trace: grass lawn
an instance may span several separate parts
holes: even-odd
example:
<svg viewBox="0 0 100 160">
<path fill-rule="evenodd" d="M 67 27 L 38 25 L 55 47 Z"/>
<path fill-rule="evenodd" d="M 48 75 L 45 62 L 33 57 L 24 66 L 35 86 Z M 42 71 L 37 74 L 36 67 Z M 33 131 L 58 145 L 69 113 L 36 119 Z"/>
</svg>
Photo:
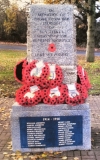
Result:
<svg viewBox="0 0 100 160">
<path fill-rule="evenodd" d="M 11 50 L 6 51 L 0 50 L 0 97 L 4 96 L 5 97 L 14 97 L 15 93 L 15 91 L 22 85 L 16 81 L 14 77 L 14 68 L 17 63 L 25 58 L 26 58 L 26 52 L 22 51 L 9 51 Z M 89 90 L 89 94 L 95 95 L 100 94 L 100 57 L 95 57 L 95 62 L 93 63 L 89 63 L 85 62 L 85 56 L 83 55 L 78 55 L 77 57 L 78 61 L 78 65 L 79 64 L 85 68 L 85 69 L 88 73 L 89 77 L 92 87 L 90 91 Z"/>
<path fill-rule="evenodd" d="M 92 86 L 89 92 L 89 94 L 94 95 L 99 95 L 100 93 L 100 56 L 96 56 L 95 58 L 95 62 L 91 62 L 91 63 L 85 61 L 85 56 L 83 55 L 78 55 L 77 59 L 78 57 L 78 65 L 79 63 L 82 67 L 83 65 L 83 68 L 87 71 L 89 79 L 91 83 L 91 87 Z"/>
<path fill-rule="evenodd" d="M 2 51 L 4 50 L 0 50 L 0 97 L 4 96 L 5 97 L 14 97 L 15 93 L 15 91 L 22 85 L 16 81 L 14 77 L 14 68 L 17 63 L 25 58 L 26 58 L 26 52 L 22 51 L 12 51 L 8 50 L 8 51 L 6 50 Z"/>
</svg>

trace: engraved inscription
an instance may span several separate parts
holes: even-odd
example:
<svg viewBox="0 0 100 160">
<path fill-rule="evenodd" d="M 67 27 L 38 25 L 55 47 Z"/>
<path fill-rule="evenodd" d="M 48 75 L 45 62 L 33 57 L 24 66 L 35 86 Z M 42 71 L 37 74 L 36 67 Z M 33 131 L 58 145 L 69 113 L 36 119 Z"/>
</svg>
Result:
<svg viewBox="0 0 100 160">
<path fill-rule="evenodd" d="M 53 117 L 21 117 L 20 120 L 20 127 L 21 143 L 21 147 L 24 148 L 41 148 L 56 147 L 69 146 L 73 146 L 82 145 L 83 143 L 82 137 L 83 133 L 82 128 L 82 116 L 55 116 Z"/>
<path fill-rule="evenodd" d="M 56 63 L 60 65 L 75 65 L 76 57 L 75 35 L 75 30 L 73 14 L 73 9 L 72 5 L 32 5 L 30 9 L 29 18 L 30 16 L 29 20 L 30 26 L 28 30 L 29 31 L 28 42 L 28 48 L 29 50 L 28 55 L 28 59 L 29 63 L 32 59 L 36 59 L 40 60 L 43 59 L 43 61 L 47 62 Z M 55 50 L 51 52 L 48 48 L 50 44 L 54 44 L 56 49 Z"/>
<path fill-rule="evenodd" d="M 72 136 L 74 135 L 73 131 L 74 127 L 75 124 L 76 126 L 76 123 L 72 123 L 69 121 L 60 121 L 62 122 L 58 122 L 58 139 L 59 143 L 58 141 L 59 145 L 59 146 L 66 145 L 70 145 L 74 144 L 75 141 L 73 141 Z"/>
<path fill-rule="evenodd" d="M 29 122 L 31 123 L 27 123 L 27 139 L 28 147 L 43 146 L 45 146 L 45 144 L 42 144 L 41 141 L 43 141 L 45 137 L 44 133 L 45 129 L 44 127 L 43 129 L 43 127 L 45 123 L 43 122 L 35 122 L 37 123 L 33 122 Z"/>
</svg>

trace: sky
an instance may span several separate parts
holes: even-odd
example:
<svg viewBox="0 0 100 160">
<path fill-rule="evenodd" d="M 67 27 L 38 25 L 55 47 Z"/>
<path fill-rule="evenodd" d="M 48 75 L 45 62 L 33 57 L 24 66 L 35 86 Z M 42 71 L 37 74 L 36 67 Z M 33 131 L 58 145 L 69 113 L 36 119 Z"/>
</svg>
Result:
<svg viewBox="0 0 100 160">
<path fill-rule="evenodd" d="M 100 2 L 96 2 L 96 5 L 98 5 L 100 10 L 100 8 Z M 98 12 L 100 11 L 96 9 L 96 12 Z"/>
<path fill-rule="evenodd" d="M 99 6 L 99 10 L 100 8 L 100 1 L 95 3 L 97 4 L 95 5 Z M 100 22 L 100 17 L 96 19 L 96 22 Z M 96 9 L 97 14 L 98 12 L 100 11 Z"/>
</svg>

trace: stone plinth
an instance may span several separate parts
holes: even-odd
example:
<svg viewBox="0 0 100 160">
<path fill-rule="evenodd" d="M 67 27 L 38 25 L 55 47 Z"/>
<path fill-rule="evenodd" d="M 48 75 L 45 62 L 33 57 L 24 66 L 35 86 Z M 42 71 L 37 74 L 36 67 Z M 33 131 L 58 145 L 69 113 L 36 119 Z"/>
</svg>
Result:
<svg viewBox="0 0 100 160">
<path fill-rule="evenodd" d="M 11 119 L 11 123 L 12 141 L 13 151 L 15 151 L 19 150 L 22 152 L 34 152 L 55 151 L 77 150 L 86 150 L 91 149 L 91 130 L 90 113 L 89 104 L 85 103 L 74 107 L 69 106 L 65 104 L 52 106 L 52 105 L 41 104 L 31 107 L 25 107 L 21 106 L 17 103 L 13 103 L 15 104 L 12 106 Z"/>
</svg>

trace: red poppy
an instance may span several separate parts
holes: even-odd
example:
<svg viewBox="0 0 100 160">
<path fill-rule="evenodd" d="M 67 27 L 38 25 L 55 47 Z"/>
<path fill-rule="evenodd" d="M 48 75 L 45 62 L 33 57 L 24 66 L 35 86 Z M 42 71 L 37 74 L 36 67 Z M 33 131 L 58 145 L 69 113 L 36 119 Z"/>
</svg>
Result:
<svg viewBox="0 0 100 160">
<path fill-rule="evenodd" d="M 16 101 L 21 105 L 25 107 L 31 107 L 36 105 L 41 102 L 43 97 L 42 90 L 39 89 L 41 88 L 37 87 L 39 90 L 37 90 L 33 92 L 31 92 L 31 90 L 30 85 L 23 85 L 23 86 L 19 88 L 16 92 Z M 33 85 L 32 87 L 34 87 Z"/>
<path fill-rule="evenodd" d="M 43 102 L 46 104 L 56 105 L 57 104 L 63 104 L 65 99 L 66 94 L 64 93 L 65 89 L 65 85 L 61 84 L 60 86 L 55 86 L 57 87 L 53 88 L 44 89 L 42 94 L 43 98 Z M 58 88 L 58 92 L 53 91 L 57 89 L 54 88 Z"/>
<path fill-rule="evenodd" d="M 56 64 L 55 67 L 55 77 L 53 80 L 52 76 L 50 79 L 50 73 L 51 75 L 52 71 L 50 71 L 48 80 L 49 82 L 49 86 L 50 88 L 58 86 L 62 83 L 63 79 L 63 75 L 61 67 Z M 50 69 L 50 64 L 49 67 Z"/>
<path fill-rule="evenodd" d="M 88 91 L 91 87 L 91 86 L 88 76 L 87 72 L 82 68 L 83 67 L 78 65 L 77 68 L 77 83 L 81 83 L 80 84 L 85 86 L 87 89 Z"/>
<path fill-rule="evenodd" d="M 23 77 L 24 82 L 29 85 L 31 86 L 36 85 L 41 86 L 43 88 L 47 88 L 49 86 L 48 79 L 49 71 L 49 67 L 47 63 L 45 63 L 43 69 L 42 68 L 42 72 L 40 76 L 40 77 L 35 76 L 37 75 L 31 75 L 31 73 L 32 69 L 36 68 L 36 64 L 37 62 L 38 61 L 34 60 L 32 62 L 28 64 L 24 70 Z"/>
<path fill-rule="evenodd" d="M 76 83 L 76 88 L 79 94 L 80 95 L 77 95 L 74 97 L 73 98 L 69 96 L 68 88 L 66 84 L 66 92 L 65 95 L 66 93 L 65 100 L 65 101 L 68 105 L 73 106 L 78 105 L 84 103 L 85 103 L 86 98 L 88 97 L 88 93 L 86 87 L 83 85 Z"/>
<path fill-rule="evenodd" d="M 57 49 L 56 48 L 55 44 L 51 43 L 50 45 L 49 43 L 48 51 L 53 52 Z"/>
</svg>

